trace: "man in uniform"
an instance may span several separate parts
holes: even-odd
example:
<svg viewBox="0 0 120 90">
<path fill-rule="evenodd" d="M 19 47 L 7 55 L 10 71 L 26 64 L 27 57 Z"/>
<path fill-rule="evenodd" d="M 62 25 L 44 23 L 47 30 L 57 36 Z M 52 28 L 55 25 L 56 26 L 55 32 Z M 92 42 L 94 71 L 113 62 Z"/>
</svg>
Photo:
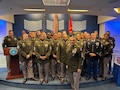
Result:
<svg viewBox="0 0 120 90">
<path fill-rule="evenodd" d="M 49 33 L 48 31 L 46 40 L 49 42 L 49 43 L 51 47 L 52 42 L 52 38 L 53 39 L 50 32 Z M 51 64 L 51 62 L 50 62 L 49 73 L 52 77 L 52 75 Z M 51 55 L 49 57 L 50 61 L 52 60 L 52 52 Z M 52 78 L 52 79 L 53 79 L 54 78 Z"/>
<path fill-rule="evenodd" d="M 107 67 L 109 63 L 111 60 L 111 54 L 113 50 L 114 46 L 113 45 L 109 39 L 109 35 L 108 34 L 104 34 L 104 37 L 102 41 L 102 47 L 103 45 L 102 52 L 103 66 L 103 76 L 102 80 L 106 80 L 108 72 L 108 67 Z"/>
<path fill-rule="evenodd" d="M 115 38 L 110 36 L 110 31 L 107 31 L 106 34 L 108 34 L 109 38 L 109 40 L 111 43 L 113 47 L 111 54 L 111 60 L 109 62 L 109 69 L 108 73 L 111 74 L 111 66 L 112 56 L 113 50 L 115 46 Z"/>
<path fill-rule="evenodd" d="M 33 65 L 33 70 L 35 78 L 38 78 L 39 74 L 38 76 L 38 69 L 37 64 L 35 60 L 36 60 L 35 51 L 34 52 L 35 42 L 36 42 L 38 38 L 36 38 L 36 32 L 35 31 L 31 31 L 31 38 L 29 38 L 32 42 L 32 44 L 31 44 L 33 48 L 31 48 L 33 51 L 32 55 Z"/>
<path fill-rule="evenodd" d="M 70 41 L 67 46 L 66 53 L 67 51 L 67 56 L 68 58 L 66 62 L 66 68 L 67 68 L 69 72 L 69 76 L 71 84 L 71 86 L 73 89 L 74 90 L 79 90 L 79 82 L 81 71 L 82 63 L 82 59 L 81 55 L 82 51 L 80 48 L 81 47 L 77 47 L 79 46 L 75 44 L 75 38 L 74 37 L 70 37 Z"/>
<path fill-rule="evenodd" d="M 65 68 L 67 67 L 65 67 L 67 58 L 66 55 L 66 48 L 68 41 L 68 37 L 69 36 L 65 35 L 63 36 L 62 37 L 62 38 L 60 42 L 59 41 L 59 45 L 57 55 L 57 62 L 60 63 L 60 70 L 61 68 L 60 74 L 61 72 L 60 76 L 60 80 L 62 84 L 64 83 L 64 79 L 66 72 Z"/>
<path fill-rule="evenodd" d="M 86 54 L 88 55 L 87 62 L 87 78 L 85 79 L 89 80 L 91 77 L 91 71 L 93 71 L 93 77 L 95 81 L 97 81 L 97 77 L 98 65 L 98 59 L 101 53 L 101 45 L 100 41 L 96 39 L 96 34 L 92 33 L 91 36 L 91 40 L 86 43 Z"/>
<path fill-rule="evenodd" d="M 23 84 L 25 84 L 28 79 L 37 80 L 34 78 L 33 69 L 32 65 L 33 65 L 32 61 L 32 57 L 33 49 L 32 51 L 33 47 L 31 44 L 32 44 L 32 40 L 31 42 L 28 38 L 28 34 L 24 34 L 23 36 L 23 40 L 21 40 L 18 42 L 18 46 L 16 47 L 18 47 L 19 55 L 19 59 L 21 62 L 23 75 L 24 77 Z"/>
<path fill-rule="evenodd" d="M 90 33 L 86 32 L 88 33 L 84 33 L 84 38 L 82 39 L 83 45 L 83 58 L 84 56 L 83 61 L 83 65 L 81 75 L 82 76 L 86 74 L 87 66 L 87 61 L 86 63 L 88 56 L 85 52 L 86 44 L 90 39 Z"/>
<path fill-rule="evenodd" d="M 4 48 L 13 47 L 17 47 L 17 39 L 14 35 L 14 33 L 11 29 L 10 31 L 9 29 L 8 36 L 5 36 L 5 37 L 2 44 L 3 50 Z M 6 56 L 7 68 L 8 72 L 10 72 L 11 71 L 10 66 L 10 56 Z"/>
<path fill-rule="evenodd" d="M 51 47 L 48 41 L 45 40 L 46 37 L 44 33 L 42 33 L 39 40 L 35 43 L 35 54 L 37 58 L 37 62 L 36 60 L 38 66 L 39 74 L 40 84 L 42 84 L 45 80 L 45 83 L 48 83 L 49 67 L 50 62 L 49 57 L 51 53 Z"/>
<path fill-rule="evenodd" d="M 82 51 L 81 55 L 82 55 L 83 60 L 82 65 L 83 63 L 82 67 L 83 65 L 81 75 L 82 77 L 86 72 L 86 62 L 84 52 L 84 44 L 85 46 L 84 41 L 86 39 L 81 39 L 81 35 L 78 33 L 76 36 L 76 43 L 78 46 Z M 87 33 L 86 32 L 86 34 L 87 34 Z M 80 77 L 80 79 L 81 79 L 81 78 Z"/>
<path fill-rule="evenodd" d="M 52 51 L 51 56 L 52 54 L 51 63 L 51 70 L 52 80 L 56 79 L 55 78 L 55 75 L 57 75 L 55 74 L 57 69 L 57 74 L 60 74 L 59 73 L 59 67 L 57 67 L 57 55 L 59 43 L 58 42 L 58 37 L 56 33 L 53 35 L 53 39 L 51 44 L 52 48 Z"/>
</svg>

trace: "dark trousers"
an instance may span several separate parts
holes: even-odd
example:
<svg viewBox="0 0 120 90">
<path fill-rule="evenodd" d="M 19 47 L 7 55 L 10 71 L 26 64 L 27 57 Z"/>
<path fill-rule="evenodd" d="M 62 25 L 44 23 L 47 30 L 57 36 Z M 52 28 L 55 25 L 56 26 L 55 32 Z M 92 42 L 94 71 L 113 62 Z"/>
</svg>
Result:
<svg viewBox="0 0 120 90">
<path fill-rule="evenodd" d="M 58 72 L 57 63 L 56 59 L 51 59 L 50 68 L 51 66 L 51 73 L 52 77 L 55 77 L 56 73 L 57 70 Z"/>
<path fill-rule="evenodd" d="M 36 56 L 34 55 L 32 55 L 33 65 L 33 70 L 34 76 L 35 78 L 39 78 L 39 74 L 37 62 L 34 60 L 36 60 Z"/>
<path fill-rule="evenodd" d="M 91 58 L 87 60 L 87 77 L 91 77 L 92 71 L 93 73 L 93 77 L 97 77 L 98 65 L 98 58 L 96 56 L 95 58 Z"/>
<path fill-rule="evenodd" d="M 103 57 L 100 57 L 99 60 L 99 75 L 102 76 L 103 74 L 103 69 L 104 71 L 103 66 Z"/>
<path fill-rule="evenodd" d="M 108 73 L 111 74 L 112 68 L 111 64 L 112 58 L 112 53 L 110 56 L 109 66 L 109 70 Z"/>
<path fill-rule="evenodd" d="M 84 59 L 83 62 L 82 69 L 81 76 L 84 76 L 86 73 L 87 66 L 87 62 L 86 61 L 88 60 Z"/>
</svg>

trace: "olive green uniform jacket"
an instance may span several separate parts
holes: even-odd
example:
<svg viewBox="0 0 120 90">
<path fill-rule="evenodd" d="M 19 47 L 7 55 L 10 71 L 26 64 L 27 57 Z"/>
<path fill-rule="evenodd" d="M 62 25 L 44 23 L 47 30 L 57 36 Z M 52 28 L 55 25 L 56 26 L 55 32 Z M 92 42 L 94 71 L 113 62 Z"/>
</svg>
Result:
<svg viewBox="0 0 120 90">
<path fill-rule="evenodd" d="M 67 52 L 67 56 L 65 57 L 69 57 L 68 58 L 67 62 L 66 62 L 68 66 L 68 70 L 71 72 L 77 72 L 77 69 L 81 69 L 82 65 L 82 60 L 83 60 L 81 56 L 82 51 L 80 49 L 76 44 L 72 46 L 71 46 L 68 44 L 66 52 Z"/>
<path fill-rule="evenodd" d="M 35 42 L 35 48 L 34 46 L 35 50 L 34 49 L 35 53 L 35 54 L 37 58 L 36 61 L 38 63 L 48 63 L 49 61 L 49 57 L 51 53 L 51 47 L 49 42 L 45 40 L 41 41 L 43 40 L 39 40 Z M 46 56 L 46 59 L 45 60 L 41 60 L 40 57 L 41 56 Z"/>
<path fill-rule="evenodd" d="M 23 62 L 23 61 L 27 61 L 32 60 L 32 56 L 31 58 L 33 51 L 32 41 L 30 40 L 20 40 L 19 42 L 18 40 L 17 48 L 18 46 L 19 56 L 19 60 Z M 26 59 L 26 57 L 29 53 L 30 57 L 29 59 Z"/>
</svg>

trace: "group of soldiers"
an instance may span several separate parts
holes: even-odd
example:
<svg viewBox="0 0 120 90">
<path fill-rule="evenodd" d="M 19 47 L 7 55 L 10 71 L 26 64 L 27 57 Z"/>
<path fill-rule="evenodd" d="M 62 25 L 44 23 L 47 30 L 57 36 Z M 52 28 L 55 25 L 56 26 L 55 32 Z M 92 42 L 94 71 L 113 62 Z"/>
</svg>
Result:
<svg viewBox="0 0 120 90">
<path fill-rule="evenodd" d="M 68 35 L 67 35 L 66 31 L 56 33 L 52 33 L 40 32 L 42 31 L 38 30 L 35 32 L 30 32 L 27 34 L 24 29 L 23 31 L 22 29 L 22 36 L 18 38 L 14 37 L 14 32 L 10 29 L 9 34 L 9 35 L 4 38 L 3 43 L 3 48 L 10 47 L 17 47 L 19 52 L 19 61 L 21 62 L 23 75 L 24 77 L 23 83 L 25 84 L 28 79 L 37 80 L 35 74 L 37 72 L 39 79 L 41 85 L 43 82 L 48 83 L 48 77 L 51 76 L 51 79 L 54 80 L 56 75 L 62 84 L 66 81 L 66 82 L 71 83 L 71 87 L 75 90 L 79 90 L 79 83 L 80 77 L 81 75 L 85 75 L 87 80 L 89 80 L 92 76 L 93 74 L 93 78 L 96 82 L 99 74 L 102 78 L 102 80 L 106 80 L 109 71 L 107 66 L 111 67 L 111 64 L 109 64 L 111 61 L 114 45 L 115 47 L 115 39 L 112 37 L 110 37 L 110 33 L 109 31 L 104 34 L 103 38 L 98 37 L 98 31 L 94 31 L 93 33 L 83 32 L 78 32 L 73 35 L 72 34 Z M 9 73 L 10 69 L 9 61 L 10 56 L 6 56 L 8 71 Z"/>
</svg>

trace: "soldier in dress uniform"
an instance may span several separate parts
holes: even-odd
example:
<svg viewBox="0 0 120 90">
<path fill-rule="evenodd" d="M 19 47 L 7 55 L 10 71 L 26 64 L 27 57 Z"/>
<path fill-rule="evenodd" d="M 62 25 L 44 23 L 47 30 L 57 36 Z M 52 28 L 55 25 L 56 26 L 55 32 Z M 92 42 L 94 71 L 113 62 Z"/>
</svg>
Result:
<svg viewBox="0 0 120 90">
<path fill-rule="evenodd" d="M 78 35 L 77 33 L 75 37 L 76 39 L 76 43 L 81 50 L 83 50 L 83 47 L 84 43 L 82 38 L 81 40 L 81 36 L 78 32 Z M 83 53 L 82 52 L 82 57 L 84 57 Z"/>
<path fill-rule="evenodd" d="M 64 79 L 66 78 L 64 78 L 66 75 L 65 71 L 66 73 L 65 69 L 66 61 L 67 60 L 66 53 L 66 48 L 68 41 L 68 37 L 69 36 L 65 35 L 61 37 L 63 38 L 59 41 L 59 45 L 57 55 L 57 61 L 60 65 L 60 71 L 61 69 L 60 74 L 61 72 L 60 76 L 60 80 L 62 84 L 64 83 Z"/>
<path fill-rule="evenodd" d="M 32 65 L 33 65 L 32 61 L 32 57 L 33 51 L 32 41 L 28 39 L 28 34 L 24 34 L 23 37 L 23 39 L 19 41 L 17 47 L 18 47 L 19 55 L 19 59 L 21 62 L 23 75 L 24 77 L 23 84 L 25 84 L 28 79 L 37 80 L 34 78 L 33 69 Z"/>
<path fill-rule="evenodd" d="M 36 32 L 35 31 L 31 31 L 31 37 L 29 38 L 32 42 L 32 44 L 31 44 L 33 48 L 32 50 L 33 50 L 32 56 L 33 64 L 33 69 L 34 77 L 37 78 L 38 78 L 39 74 L 38 73 L 38 68 L 36 60 L 35 50 L 34 52 L 35 42 L 36 42 L 38 38 L 36 36 Z"/>
<path fill-rule="evenodd" d="M 112 43 L 109 39 L 109 35 L 108 34 L 104 34 L 104 38 L 102 40 L 102 47 L 103 45 L 102 52 L 103 66 L 103 76 L 102 80 L 106 80 L 108 73 L 108 67 L 107 67 L 109 63 L 111 60 L 111 54 L 114 47 Z"/>
<path fill-rule="evenodd" d="M 14 34 L 13 30 L 9 30 L 8 35 L 9 36 L 5 36 L 2 44 L 3 49 L 9 47 L 17 47 L 17 39 L 14 35 Z M 10 56 L 6 56 L 7 68 L 7 69 L 9 73 L 11 71 L 10 66 Z"/>
<path fill-rule="evenodd" d="M 49 42 L 50 46 L 53 46 L 51 45 L 52 43 L 52 39 L 53 39 L 50 32 L 49 33 L 48 31 L 46 40 Z M 52 56 L 52 52 L 49 57 L 50 61 L 49 73 L 51 76 L 52 78 L 52 73 L 51 64 Z M 52 79 L 53 81 L 53 78 Z"/>
<path fill-rule="evenodd" d="M 66 62 L 66 68 L 67 68 L 69 72 L 69 76 L 71 84 L 71 86 L 73 89 L 74 90 L 79 90 L 79 82 L 81 71 L 82 63 L 82 59 L 81 55 L 82 51 L 75 42 L 75 38 L 74 37 L 70 37 L 70 41 L 67 46 L 66 53 L 67 51 L 67 56 L 68 58 Z"/>
<path fill-rule="evenodd" d="M 115 38 L 110 36 L 110 31 L 107 31 L 106 34 L 108 34 L 109 38 L 109 40 L 113 46 L 113 50 L 115 46 Z M 111 67 L 112 55 L 113 51 L 112 49 L 111 56 L 111 60 L 109 62 L 109 69 L 108 73 L 111 74 Z"/>
<path fill-rule="evenodd" d="M 59 69 L 58 68 L 60 67 L 57 67 L 57 58 L 58 46 L 59 46 L 57 33 L 56 32 L 53 36 L 53 39 L 51 45 L 52 46 L 52 50 L 51 55 L 52 55 L 51 60 L 51 70 L 52 80 L 56 79 L 55 78 L 56 72 L 56 70 L 58 75 L 59 73 Z"/>
<path fill-rule="evenodd" d="M 85 33 L 84 35 L 84 39 L 81 39 L 83 43 L 83 65 L 81 75 L 82 76 L 86 74 L 87 65 L 87 61 L 86 63 L 88 56 L 85 52 L 86 44 L 90 39 L 90 33 Z"/>
<path fill-rule="evenodd" d="M 88 54 L 87 63 L 87 78 L 85 79 L 89 80 L 91 77 L 91 71 L 93 71 L 93 78 L 96 82 L 97 81 L 97 77 L 98 65 L 98 59 L 101 53 L 101 45 L 100 41 L 96 39 L 96 34 L 92 33 L 91 36 L 91 40 L 86 43 L 86 49 L 85 47 L 86 51 L 87 56 Z"/>
<path fill-rule="evenodd" d="M 45 83 L 48 83 L 49 69 L 50 62 L 49 57 L 51 53 L 51 47 L 48 41 L 45 40 L 46 37 L 44 33 L 42 33 L 39 40 L 37 42 L 36 40 L 35 47 L 35 54 L 37 58 L 37 61 L 36 61 L 38 65 L 39 74 L 40 84 L 42 84 L 45 80 Z"/>
</svg>

